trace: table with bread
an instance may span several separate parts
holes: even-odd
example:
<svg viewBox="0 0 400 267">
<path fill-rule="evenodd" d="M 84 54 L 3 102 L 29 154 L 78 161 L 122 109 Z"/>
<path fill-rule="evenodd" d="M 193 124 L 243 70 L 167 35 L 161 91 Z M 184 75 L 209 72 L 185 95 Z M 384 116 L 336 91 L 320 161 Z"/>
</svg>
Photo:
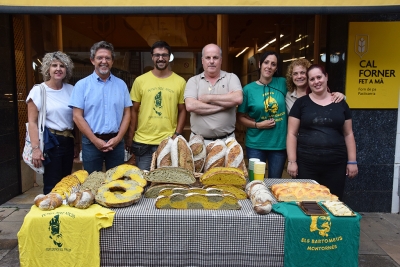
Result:
<svg viewBox="0 0 400 267">
<path fill-rule="evenodd" d="M 217 266 L 253 266 L 289 266 L 284 262 L 285 216 L 278 212 L 274 212 L 273 206 L 282 202 L 311 200 L 318 201 L 337 201 L 337 197 L 330 194 L 328 189 L 310 180 L 272 179 L 249 181 L 242 146 L 233 138 L 228 138 L 225 142 L 217 140 L 205 146 L 203 138 L 199 135 L 194 135 L 190 141 L 180 136 L 163 140 L 154 154 L 150 171 L 143 171 L 133 165 L 123 164 L 105 172 L 94 172 L 89 174 L 82 170 L 62 179 L 48 195 L 37 195 L 34 205 L 43 212 L 56 211 L 60 206 L 72 209 L 87 209 L 93 205 L 99 205 L 115 213 L 111 227 L 100 229 L 100 258 L 101 266 Z M 332 203 L 331 209 L 338 208 Z"/>
</svg>

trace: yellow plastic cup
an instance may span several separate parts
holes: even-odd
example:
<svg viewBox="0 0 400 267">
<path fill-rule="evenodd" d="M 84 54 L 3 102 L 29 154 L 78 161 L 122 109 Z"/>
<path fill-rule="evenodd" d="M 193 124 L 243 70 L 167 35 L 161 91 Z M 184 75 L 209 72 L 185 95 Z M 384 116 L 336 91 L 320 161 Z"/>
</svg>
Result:
<svg viewBox="0 0 400 267">
<path fill-rule="evenodd" d="M 252 181 L 254 180 L 254 164 L 255 162 L 259 162 L 260 160 L 257 158 L 250 158 L 249 161 L 249 170 L 248 168 L 249 174 L 249 180 Z"/>
<path fill-rule="evenodd" d="M 253 169 L 254 175 L 254 180 L 264 180 L 266 164 L 265 162 L 254 162 L 254 171 Z"/>
<path fill-rule="evenodd" d="M 254 173 L 254 180 L 259 180 L 264 181 L 264 177 L 265 179 L 264 175 L 266 174 L 258 174 Z"/>
</svg>

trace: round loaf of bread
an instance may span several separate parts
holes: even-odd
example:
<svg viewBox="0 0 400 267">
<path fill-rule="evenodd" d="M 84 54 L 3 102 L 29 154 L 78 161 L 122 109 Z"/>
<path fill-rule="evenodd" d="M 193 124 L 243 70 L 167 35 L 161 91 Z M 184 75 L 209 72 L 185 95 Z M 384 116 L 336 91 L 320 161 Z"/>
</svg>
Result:
<svg viewBox="0 0 400 267">
<path fill-rule="evenodd" d="M 108 207 L 125 207 L 131 205 L 139 200 L 143 191 L 143 187 L 139 186 L 137 182 L 130 180 L 116 180 L 106 184 L 99 188 L 97 193 L 95 197 L 96 202 L 103 206 Z"/>
</svg>

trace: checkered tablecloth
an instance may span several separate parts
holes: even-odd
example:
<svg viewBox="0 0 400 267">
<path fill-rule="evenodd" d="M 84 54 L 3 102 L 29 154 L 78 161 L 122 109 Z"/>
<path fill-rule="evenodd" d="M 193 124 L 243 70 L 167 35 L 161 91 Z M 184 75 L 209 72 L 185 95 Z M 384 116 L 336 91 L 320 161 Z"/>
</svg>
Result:
<svg viewBox="0 0 400 267">
<path fill-rule="evenodd" d="M 129 207 L 112 209 L 116 212 L 112 228 L 101 229 L 100 247 L 101 251 L 101 266 L 158 267 L 170 266 L 174 267 L 227 266 L 231 267 L 262 266 L 283 266 L 284 240 L 284 217 L 278 214 L 259 215 L 254 212 L 250 200 L 241 200 L 242 210 L 159 210 L 155 208 L 155 199 L 142 198 L 138 203 Z M 265 179 L 266 185 L 294 180 L 280 179 Z"/>
</svg>

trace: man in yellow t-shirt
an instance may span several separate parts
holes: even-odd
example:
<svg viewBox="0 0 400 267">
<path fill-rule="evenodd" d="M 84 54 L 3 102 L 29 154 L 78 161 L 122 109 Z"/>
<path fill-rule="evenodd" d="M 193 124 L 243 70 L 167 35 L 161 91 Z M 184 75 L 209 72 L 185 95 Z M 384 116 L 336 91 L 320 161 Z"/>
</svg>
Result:
<svg viewBox="0 0 400 267">
<path fill-rule="evenodd" d="M 131 112 L 131 120 L 126 145 L 126 149 L 133 154 L 131 162 L 143 170 L 150 170 L 152 155 L 156 150 L 161 141 L 169 136 L 174 138 L 182 133 L 184 127 L 186 116 L 186 111 L 183 97 L 186 81 L 181 77 L 169 69 L 169 61 L 171 53 L 171 48 L 165 41 L 157 41 L 151 48 L 152 60 L 154 64 L 154 69 L 136 78 L 133 84 L 130 94 L 133 105 Z"/>
</svg>

